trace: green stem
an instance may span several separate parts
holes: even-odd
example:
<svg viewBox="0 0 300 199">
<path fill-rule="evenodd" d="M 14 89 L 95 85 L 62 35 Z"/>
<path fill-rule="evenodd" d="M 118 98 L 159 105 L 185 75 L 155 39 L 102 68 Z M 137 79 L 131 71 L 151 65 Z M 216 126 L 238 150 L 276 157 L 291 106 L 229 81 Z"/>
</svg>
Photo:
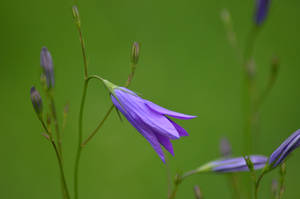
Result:
<svg viewBox="0 0 300 199">
<path fill-rule="evenodd" d="M 107 119 L 112 111 L 114 107 L 114 105 L 111 105 L 111 106 L 107 112 L 106 113 L 104 117 L 100 122 L 93 132 L 89 135 L 87 139 L 81 143 L 81 148 L 83 148 L 95 135 L 103 125 L 104 123 Z"/>
<path fill-rule="evenodd" d="M 58 146 L 58 150 L 62 158 L 62 142 L 60 133 L 59 126 L 57 118 L 56 108 L 54 99 L 52 93 L 50 93 L 50 105 L 52 114 L 55 127 L 56 135 L 56 141 Z"/>
<path fill-rule="evenodd" d="M 78 126 L 78 138 L 77 153 L 75 162 L 74 177 L 74 198 L 77 199 L 78 199 L 78 177 L 79 165 L 82 149 L 81 144 L 83 135 L 82 134 L 83 128 L 82 130 L 83 114 L 85 103 L 86 97 L 88 85 L 88 81 L 87 78 L 84 82 L 84 85 L 82 97 L 80 107 L 79 117 Z"/>
<path fill-rule="evenodd" d="M 55 151 L 57 158 L 59 166 L 61 177 L 62 182 L 64 189 L 64 193 L 63 193 L 67 199 L 70 199 L 70 197 L 67 185 L 65 176 L 63 167 L 62 160 L 61 156 L 55 143 L 53 140 L 52 134 L 49 131 L 43 120 L 40 120 L 42 124 L 42 125 L 46 132 L 49 136 L 50 141 Z"/>
</svg>

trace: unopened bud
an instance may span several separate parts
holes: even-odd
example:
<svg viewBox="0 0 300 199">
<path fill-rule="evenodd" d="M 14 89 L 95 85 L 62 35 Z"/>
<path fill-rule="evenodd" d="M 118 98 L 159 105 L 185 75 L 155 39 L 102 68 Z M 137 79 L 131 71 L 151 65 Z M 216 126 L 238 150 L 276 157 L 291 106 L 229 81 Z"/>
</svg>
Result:
<svg viewBox="0 0 300 199">
<path fill-rule="evenodd" d="M 231 18 L 230 13 L 225 7 L 221 12 L 221 18 L 224 23 L 227 24 L 231 23 Z"/>
<path fill-rule="evenodd" d="M 72 10 L 73 18 L 77 26 L 80 27 L 80 19 L 79 12 L 77 6 L 74 5 L 72 8 Z"/>
<path fill-rule="evenodd" d="M 35 88 L 34 85 L 31 89 L 30 94 L 31 99 L 33 106 L 33 107 L 39 118 L 40 120 L 42 117 L 43 108 L 42 99 L 39 93 Z"/>
<path fill-rule="evenodd" d="M 138 42 L 134 42 L 132 46 L 131 58 L 131 62 L 134 64 L 137 64 L 139 59 L 140 46 Z"/>
<path fill-rule="evenodd" d="M 195 198 L 198 199 L 202 199 L 203 197 L 202 198 L 202 193 L 198 185 L 196 185 L 195 187 L 194 185 L 194 190 Z"/>
<path fill-rule="evenodd" d="M 53 88 L 54 86 L 54 75 L 53 64 L 52 57 L 50 53 L 46 47 L 43 47 L 40 54 L 40 64 L 43 70 L 43 73 L 46 79 L 47 88 Z"/>
<path fill-rule="evenodd" d="M 275 179 L 272 180 L 271 188 L 271 192 L 273 196 L 276 196 L 278 192 L 279 183 L 277 183 L 279 182 Z"/>
<path fill-rule="evenodd" d="M 220 152 L 222 157 L 230 157 L 232 154 L 232 148 L 227 138 L 222 138 L 220 141 Z"/>
</svg>

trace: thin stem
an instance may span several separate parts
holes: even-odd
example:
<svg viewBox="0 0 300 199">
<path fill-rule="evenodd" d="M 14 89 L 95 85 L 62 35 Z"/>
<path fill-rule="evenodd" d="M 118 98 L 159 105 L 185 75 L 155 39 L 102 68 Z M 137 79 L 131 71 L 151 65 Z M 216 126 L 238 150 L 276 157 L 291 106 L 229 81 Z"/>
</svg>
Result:
<svg viewBox="0 0 300 199">
<path fill-rule="evenodd" d="M 127 89 L 130 85 L 132 81 L 135 74 L 136 66 L 136 64 L 132 63 L 131 66 L 131 72 L 128 76 L 127 82 L 125 83 L 125 87 L 127 87 Z"/>
<path fill-rule="evenodd" d="M 265 174 L 271 170 L 265 168 L 261 174 L 258 178 L 255 184 L 254 198 L 257 199 L 258 199 L 258 192 L 260 184 L 261 181 Z"/>
<path fill-rule="evenodd" d="M 48 135 L 49 135 L 50 141 L 55 151 L 57 158 L 59 166 L 62 182 L 64 189 L 64 194 L 67 199 L 70 199 L 70 197 L 67 185 L 65 176 L 62 162 L 62 159 L 57 147 L 56 146 L 55 141 L 54 143 L 52 135 L 49 131 L 46 125 L 42 119 L 40 120 L 41 122 L 43 127 Z"/>
<path fill-rule="evenodd" d="M 82 149 L 81 145 L 82 139 L 82 130 L 83 132 L 82 126 L 83 118 L 83 114 L 85 103 L 87 91 L 88 86 L 88 82 L 87 78 L 84 82 L 84 85 L 82 97 L 80 107 L 79 117 L 78 126 L 78 138 L 77 153 L 75 162 L 74 177 L 74 198 L 77 199 L 78 199 L 78 177 L 79 165 Z"/>
<path fill-rule="evenodd" d="M 107 119 L 112 111 L 114 107 L 114 105 L 111 105 L 111 106 L 107 112 L 106 113 L 104 117 L 100 122 L 93 132 L 90 134 L 86 140 L 82 142 L 81 147 L 83 148 L 95 135 L 98 131 L 103 125 L 104 123 Z"/>
<path fill-rule="evenodd" d="M 228 179 L 229 185 L 231 185 L 232 186 L 233 198 L 238 199 L 242 198 L 241 197 L 241 195 L 239 187 L 238 179 L 236 174 L 234 173 L 230 174 L 229 173 Z"/>
<path fill-rule="evenodd" d="M 252 57 L 254 46 L 255 41 L 258 29 L 255 26 L 250 32 L 247 40 L 244 57 L 244 67 L 245 73 L 244 71 L 245 91 L 244 104 L 245 114 L 244 119 L 245 117 L 244 129 L 245 151 L 246 155 L 247 154 L 251 153 L 252 149 L 253 141 L 252 135 L 253 115 L 254 114 L 253 110 L 253 106 L 255 102 L 256 95 L 255 76 L 256 71 L 255 66 L 251 59 L 252 59 Z"/>
<path fill-rule="evenodd" d="M 56 134 L 56 138 L 57 142 L 56 140 L 58 146 L 58 150 L 62 158 L 62 142 L 60 132 L 59 126 L 57 118 L 56 108 L 54 99 L 52 94 L 51 92 L 49 96 L 50 98 L 50 106 L 53 118 Z"/>
<path fill-rule="evenodd" d="M 165 158 L 165 162 L 167 177 L 167 185 L 168 195 L 170 195 L 172 190 L 172 183 L 171 172 L 169 163 L 169 159 L 166 152 L 164 151 Z"/>
</svg>

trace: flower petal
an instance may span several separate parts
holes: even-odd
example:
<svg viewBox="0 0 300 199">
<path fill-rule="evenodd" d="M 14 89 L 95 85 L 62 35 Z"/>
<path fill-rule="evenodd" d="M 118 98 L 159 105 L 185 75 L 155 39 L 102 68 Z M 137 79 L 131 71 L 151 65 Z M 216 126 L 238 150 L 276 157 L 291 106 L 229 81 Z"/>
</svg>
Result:
<svg viewBox="0 0 300 199">
<path fill-rule="evenodd" d="M 185 129 L 170 119 L 169 118 L 167 119 L 171 122 L 178 132 L 180 137 L 185 136 L 189 136 L 189 135 Z"/>
<path fill-rule="evenodd" d="M 175 118 L 182 119 L 192 119 L 198 116 L 193 116 L 180 113 L 169 110 L 162 107 L 147 100 L 145 100 L 146 105 L 151 109 L 156 112 L 161 114 L 170 116 Z"/>
<path fill-rule="evenodd" d="M 115 105 L 119 110 L 127 119 L 137 130 L 140 134 L 142 134 L 151 145 L 156 152 L 164 163 L 165 163 L 165 159 L 163 151 L 160 145 L 160 143 L 156 135 L 154 134 L 152 129 L 147 128 L 143 122 L 138 119 L 136 119 L 132 118 L 132 116 L 126 112 L 125 112 L 116 99 L 112 96 L 111 95 L 112 100 Z"/>
<path fill-rule="evenodd" d="M 155 134 L 160 144 L 164 146 L 164 147 L 168 152 L 174 156 L 174 152 L 172 144 L 169 138 L 163 136 L 159 134 Z"/>
<path fill-rule="evenodd" d="M 141 98 L 137 96 L 131 94 L 118 89 L 115 89 L 115 93 L 122 106 L 126 111 L 127 113 L 132 115 L 134 119 L 140 118 L 142 120 L 148 125 L 156 132 L 162 134 L 160 135 L 166 136 L 172 139 L 176 139 L 180 137 L 176 129 L 169 121 L 165 116 L 157 113 L 158 112 L 153 111 L 146 106 L 144 102 L 146 101 Z"/>
</svg>

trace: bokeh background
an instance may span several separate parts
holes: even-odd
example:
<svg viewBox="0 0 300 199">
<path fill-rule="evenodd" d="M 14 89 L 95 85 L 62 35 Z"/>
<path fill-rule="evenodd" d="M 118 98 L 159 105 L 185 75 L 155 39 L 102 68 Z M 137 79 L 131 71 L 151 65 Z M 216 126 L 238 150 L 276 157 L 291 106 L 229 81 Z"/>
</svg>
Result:
<svg viewBox="0 0 300 199">
<path fill-rule="evenodd" d="M 88 0 L 78 2 L 87 49 L 90 73 L 100 75 L 119 85 L 124 83 L 129 72 L 129 57 L 132 41 L 138 41 L 142 43 L 140 60 L 135 78 L 131 89 L 143 94 L 144 97 L 173 110 L 200 116 L 195 120 L 177 121 L 188 130 L 191 136 L 174 141 L 175 157 L 169 157 L 172 176 L 177 171 L 186 171 L 219 157 L 219 139 L 226 136 L 232 144 L 234 155 L 243 155 L 242 69 L 236 57 L 235 51 L 229 45 L 223 23 L 220 19 L 220 12 L 225 7 L 231 12 L 240 48 L 245 48 L 245 40 L 253 24 L 254 0 L 187 0 L 183 1 L 159 0 L 114 0 L 110 1 Z M 61 198 L 58 168 L 55 155 L 49 143 L 40 135 L 43 130 L 32 108 L 29 95 L 30 87 L 35 84 L 40 91 L 39 80 L 40 75 L 39 56 L 41 46 L 47 46 L 54 58 L 56 84 L 55 92 L 60 122 L 65 103 L 70 101 L 70 110 L 66 128 L 63 132 L 63 145 L 66 173 L 71 193 L 73 189 L 73 168 L 77 137 L 77 125 L 79 105 L 83 82 L 83 65 L 78 35 L 72 20 L 71 8 L 74 2 L 69 0 L 36 1 L 7 1 L 1 0 L 0 5 L 1 43 L 0 52 L 1 126 L 0 141 L 0 198 L 6 199 L 23 198 L 29 199 L 40 198 Z M 80 177 L 80 196 L 85 199 L 100 198 L 167 198 L 167 181 L 166 168 L 145 139 L 126 121 L 121 122 L 114 111 L 101 131 L 85 149 L 82 157 Z M 257 39 L 254 55 L 258 69 L 258 80 L 261 90 L 266 85 L 270 68 L 270 60 L 275 53 L 280 59 L 281 65 L 279 74 L 274 88 L 263 105 L 261 113 L 260 134 L 255 139 L 254 153 L 268 155 L 288 136 L 300 127 L 300 94 L 299 90 L 300 56 L 300 40 L 299 1 L 293 0 L 284 1 L 274 0 L 267 19 Z M 198 184 L 206 198 L 231 198 L 231 192 L 225 175 L 204 174 L 191 177 L 182 184 L 178 193 L 178 198 L 193 198 L 193 185 Z M 85 135 L 94 128 L 111 103 L 107 92 L 100 83 L 93 81 L 89 90 L 84 120 L 84 131 Z M 299 193 L 299 161 L 300 152 L 296 151 L 288 160 L 285 199 L 295 199 Z M 264 178 L 260 191 L 260 198 L 270 198 L 270 181 L 278 176 L 277 169 Z M 242 178 L 246 178 L 248 174 L 241 174 Z"/>
</svg>

